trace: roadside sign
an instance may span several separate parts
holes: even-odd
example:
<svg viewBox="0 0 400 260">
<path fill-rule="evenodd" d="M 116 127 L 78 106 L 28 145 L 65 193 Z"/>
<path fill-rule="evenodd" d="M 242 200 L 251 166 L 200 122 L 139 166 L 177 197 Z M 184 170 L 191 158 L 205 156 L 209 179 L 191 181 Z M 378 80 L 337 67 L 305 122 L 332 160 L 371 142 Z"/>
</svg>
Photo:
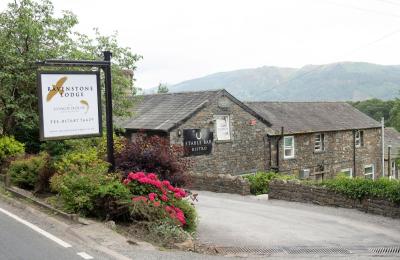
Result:
<svg viewBox="0 0 400 260">
<path fill-rule="evenodd" d="M 65 139 L 85 137 L 101 136 L 102 132 L 101 107 L 99 72 L 69 71 L 62 72 L 58 71 L 49 71 L 51 72 L 38 71 L 38 87 L 40 120 L 40 139 L 43 141 L 48 140 Z"/>
</svg>

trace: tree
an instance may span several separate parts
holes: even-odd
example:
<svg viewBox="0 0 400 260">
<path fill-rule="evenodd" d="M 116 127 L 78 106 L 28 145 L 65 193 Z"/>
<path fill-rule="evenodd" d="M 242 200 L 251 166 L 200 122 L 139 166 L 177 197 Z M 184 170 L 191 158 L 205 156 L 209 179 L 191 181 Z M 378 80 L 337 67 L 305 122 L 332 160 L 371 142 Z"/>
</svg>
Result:
<svg viewBox="0 0 400 260">
<path fill-rule="evenodd" d="M 400 131 L 400 99 L 395 98 L 397 99 L 394 100 L 394 104 L 390 112 L 390 116 L 389 120 L 392 127 L 393 126 L 396 130 Z"/>
<path fill-rule="evenodd" d="M 109 36 L 102 36 L 96 29 L 94 39 L 72 30 L 78 22 L 77 16 L 65 10 L 60 17 L 54 17 L 54 8 L 51 2 L 47 0 L 36 2 L 32 0 L 18 0 L 9 4 L 7 9 L 0 14 L 0 134 L 7 135 L 14 135 L 19 139 L 29 138 L 38 139 L 38 108 L 36 84 L 36 61 L 40 60 L 61 58 L 70 59 L 102 59 L 102 51 L 109 50 L 113 53 L 112 65 L 113 91 L 113 110 L 116 116 L 122 116 L 127 115 L 127 108 L 133 104 L 127 93 L 134 93 L 133 77 L 127 76 L 126 70 L 135 71 L 135 64 L 142 57 L 132 53 L 131 49 L 120 47 L 117 40 L 117 34 Z"/>
<path fill-rule="evenodd" d="M 387 126 L 391 126 L 390 114 L 393 107 L 394 107 L 395 101 L 392 100 L 386 101 L 374 98 L 375 99 L 371 99 L 363 101 L 352 102 L 351 104 L 359 110 L 364 113 L 376 120 L 380 122 L 382 117 L 386 118 L 385 119 L 385 125 Z"/>
<path fill-rule="evenodd" d="M 159 83 L 157 91 L 157 93 L 168 93 L 169 91 L 169 90 L 166 84 Z"/>
</svg>

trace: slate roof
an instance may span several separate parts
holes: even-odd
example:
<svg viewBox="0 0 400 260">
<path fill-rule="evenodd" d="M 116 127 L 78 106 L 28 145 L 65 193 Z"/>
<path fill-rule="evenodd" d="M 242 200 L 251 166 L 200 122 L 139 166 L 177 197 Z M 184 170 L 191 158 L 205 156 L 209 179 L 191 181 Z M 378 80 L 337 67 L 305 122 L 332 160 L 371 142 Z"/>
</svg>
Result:
<svg viewBox="0 0 400 260">
<path fill-rule="evenodd" d="M 380 123 L 371 118 L 345 102 L 246 102 L 247 105 L 266 120 L 272 124 L 272 128 L 276 134 L 280 134 L 282 126 L 284 128 L 284 134 L 332 131 L 343 130 L 375 128 L 380 127 Z"/>
<path fill-rule="evenodd" d="M 240 106 L 248 112 L 252 114 L 262 121 L 266 121 L 263 118 L 234 97 L 225 90 L 221 89 L 221 90 L 208 91 L 190 92 L 172 93 L 145 95 L 139 97 L 132 111 L 133 115 L 131 118 L 115 122 L 122 128 L 134 130 L 151 130 L 167 132 L 178 126 L 197 112 L 214 99 L 222 95 L 226 96 L 232 101 Z M 264 122 L 268 126 L 268 122 Z"/>
<path fill-rule="evenodd" d="M 390 145 L 392 146 L 391 150 L 391 154 L 392 158 L 398 158 L 400 155 L 400 133 L 395 129 L 391 127 L 387 127 L 384 132 L 385 154 L 385 158 L 389 157 L 388 156 L 388 145 Z"/>
</svg>

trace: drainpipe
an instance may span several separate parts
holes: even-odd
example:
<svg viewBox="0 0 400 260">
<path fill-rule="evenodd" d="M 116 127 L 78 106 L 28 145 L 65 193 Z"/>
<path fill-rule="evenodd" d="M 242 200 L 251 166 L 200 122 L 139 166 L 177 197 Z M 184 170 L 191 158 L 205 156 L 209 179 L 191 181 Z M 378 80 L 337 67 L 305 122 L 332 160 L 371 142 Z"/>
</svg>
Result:
<svg viewBox="0 0 400 260">
<path fill-rule="evenodd" d="M 392 171 L 392 167 L 391 163 L 392 165 L 391 154 L 391 147 L 393 146 L 389 145 L 388 146 L 388 172 L 387 176 L 390 177 L 394 178 L 392 177 L 394 176 L 391 176 Z"/>
<path fill-rule="evenodd" d="M 384 155 L 385 151 L 384 134 L 384 117 L 382 117 L 381 120 L 381 130 L 382 128 L 381 132 L 382 148 L 382 168 L 381 166 L 382 172 L 382 177 L 386 176 L 385 175 L 384 159 L 385 157 Z M 390 174 L 389 172 L 388 174 Z"/>
<path fill-rule="evenodd" d="M 271 170 L 272 166 L 272 146 L 271 139 L 269 135 L 266 136 L 266 137 L 268 141 L 269 151 L 269 165 L 268 170 Z M 264 142 L 265 144 L 265 139 Z"/>
<path fill-rule="evenodd" d="M 279 150 L 280 145 L 280 143 L 279 145 L 281 139 L 283 138 L 284 134 L 284 127 L 281 127 L 281 134 L 277 139 L 277 147 L 276 158 L 277 162 L 276 164 L 277 168 L 277 172 L 279 172 L 280 165 L 279 161 L 280 157 L 280 148 Z"/>
<path fill-rule="evenodd" d="M 267 142 L 266 144 L 267 140 L 269 143 L 268 135 L 264 135 L 263 138 L 264 158 L 263 162 L 264 166 L 264 170 L 268 170 L 271 164 L 269 164 L 272 162 L 268 162 L 270 163 L 268 164 L 267 159 Z M 268 160 L 270 161 L 270 155 L 269 156 Z M 269 144 L 269 149 L 271 148 Z"/>
<path fill-rule="evenodd" d="M 355 136 L 357 130 L 353 130 L 353 176 L 356 177 L 357 177 L 356 172 L 356 151 Z"/>
</svg>

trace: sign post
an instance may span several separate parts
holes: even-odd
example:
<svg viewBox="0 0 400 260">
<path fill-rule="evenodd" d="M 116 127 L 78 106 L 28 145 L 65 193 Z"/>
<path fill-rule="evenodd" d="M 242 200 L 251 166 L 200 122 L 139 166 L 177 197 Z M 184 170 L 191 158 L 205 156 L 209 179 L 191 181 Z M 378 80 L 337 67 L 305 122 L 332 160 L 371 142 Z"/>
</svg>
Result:
<svg viewBox="0 0 400 260">
<path fill-rule="evenodd" d="M 104 60 L 109 62 L 110 64 L 107 66 L 103 67 L 104 72 L 105 76 L 105 84 L 106 106 L 106 117 L 107 139 L 107 155 L 108 161 L 111 165 L 111 171 L 115 171 L 115 166 L 113 134 L 113 126 L 112 103 L 112 99 L 111 66 L 111 59 L 112 53 L 109 51 L 104 51 Z"/>
<path fill-rule="evenodd" d="M 99 72 L 71 71 L 54 71 L 48 72 L 38 71 L 38 84 L 41 140 L 48 140 L 65 139 L 94 136 L 102 136 L 101 103 L 101 94 L 99 80 L 100 77 Z M 110 171 L 115 171 L 115 165 L 113 139 L 112 94 L 111 71 L 111 59 L 112 53 L 109 51 L 103 51 L 104 61 L 56 60 L 47 60 L 35 63 L 39 66 L 60 67 L 70 66 L 73 67 L 96 67 L 104 71 L 106 110 L 107 150 L 107 158 L 110 165 Z"/>
</svg>

